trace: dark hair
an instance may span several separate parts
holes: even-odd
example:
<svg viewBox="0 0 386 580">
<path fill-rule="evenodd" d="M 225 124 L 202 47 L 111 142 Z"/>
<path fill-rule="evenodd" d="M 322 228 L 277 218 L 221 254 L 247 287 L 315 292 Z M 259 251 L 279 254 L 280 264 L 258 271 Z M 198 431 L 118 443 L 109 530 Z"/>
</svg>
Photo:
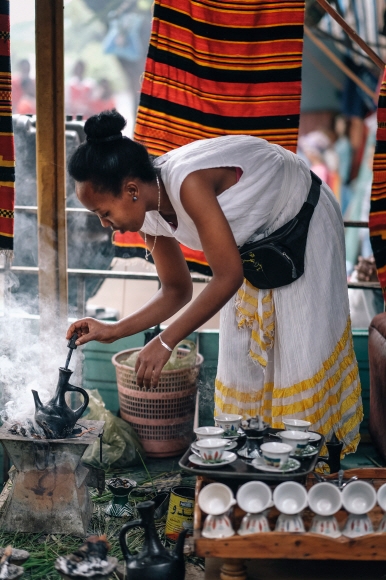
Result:
<svg viewBox="0 0 386 580">
<path fill-rule="evenodd" d="M 107 191 L 116 196 L 120 195 L 123 179 L 128 178 L 137 178 L 145 182 L 153 181 L 156 177 L 156 173 L 150 157 L 145 147 L 141 144 L 127 137 L 121 136 L 121 132 L 126 124 L 126 120 L 114 108 L 92 116 L 86 121 L 84 128 L 87 138 L 74 152 L 70 158 L 68 165 L 68 173 L 78 182 L 91 181 L 96 191 Z"/>
</svg>

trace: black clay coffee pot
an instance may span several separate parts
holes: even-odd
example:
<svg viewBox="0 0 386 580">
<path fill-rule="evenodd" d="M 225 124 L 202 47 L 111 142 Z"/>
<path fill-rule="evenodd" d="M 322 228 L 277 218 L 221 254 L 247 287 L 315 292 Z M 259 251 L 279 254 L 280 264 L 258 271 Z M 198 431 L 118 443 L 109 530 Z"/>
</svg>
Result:
<svg viewBox="0 0 386 580">
<path fill-rule="evenodd" d="M 183 530 L 180 534 L 174 552 L 171 552 L 162 545 L 157 533 L 154 522 L 154 515 L 155 503 L 152 501 L 145 501 L 136 506 L 142 519 L 129 522 L 122 527 L 119 538 L 121 548 L 125 561 L 127 578 L 131 580 L 184 580 L 185 576 L 185 565 L 183 553 L 183 549 L 185 537 L 187 530 Z M 126 534 L 130 528 L 141 526 L 144 530 L 145 535 L 143 547 L 141 553 L 135 556 L 131 555 L 126 544 Z"/>
<path fill-rule="evenodd" d="M 75 341 L 78 337 L 75 333 L 68 344 L 70 351 L 64 368 L 59 367 L 59 377 L 54 397 L 45 405 L 42 404 L 37 391 L 32 390 L 35 403 L 35 421 L 43 430 L 48 439 L 60 439 L 71 435 L 76 423 L 80 418 L 88 406 L 89 398 L 87 392 L 83 389 L 70 384 L 69 380 L 73 372 L 67 368 L 73 350 L 76 348 Z M 77 392 L 81 393 L 84 399 L 83 404 L 76 410 L 71 409 L 66 403 L 65 396 L 66 392 Z"/>
</svg>

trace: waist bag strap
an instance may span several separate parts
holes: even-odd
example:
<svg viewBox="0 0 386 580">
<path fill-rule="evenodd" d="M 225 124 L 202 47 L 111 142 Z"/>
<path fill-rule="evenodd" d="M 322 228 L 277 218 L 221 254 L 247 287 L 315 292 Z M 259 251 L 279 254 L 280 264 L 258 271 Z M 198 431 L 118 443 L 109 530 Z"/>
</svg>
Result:
<svg viewBox="0 0 386 580">
<path fill-rule="evenodd" d="M 320 188 L 322 181 L 313 171 L 310 171 L 311 176 L 312 180 L 311 187 L 305 203 L 309 203 L 311 205 L 315 208 L 319 200 L 320 194 Z"/>
</svg>

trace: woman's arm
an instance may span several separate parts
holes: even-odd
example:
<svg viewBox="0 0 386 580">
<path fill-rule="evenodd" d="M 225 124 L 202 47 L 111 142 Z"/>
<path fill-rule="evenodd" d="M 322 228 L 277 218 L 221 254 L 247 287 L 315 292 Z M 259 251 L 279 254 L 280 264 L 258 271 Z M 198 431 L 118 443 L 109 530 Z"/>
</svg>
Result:
<svg viewBox="0 0 386 580">
<path fill-rule="evenodd" d="M 103 343 L 110 343 L 120 338 L 138 333 L 166 320 L 180 310 L 185 304 L 191 300 L 192 292 L 192 286 L 191 277 L 184 258 L 178 243 L 172 238 L 160 236 L 157 240 L 153 255 L 157 268 L 157 273 L 161 283 L 161 287 L 151 299 L 137 311 L 115 323 L 104 323 L 92 318 L 85 318 L 72 323 L 67 332 L 67 339 L 71 338 L 73 333 L 77 331 L 78 337 L 77 344 L 82 345 L 92 340 L 96 340 Z M 152 250 L 154 243 L 153 236 L 147 236 L 148 247 Z"/>
<path fill-rule="evenodd" d="M 200 171 L 190 174 L 184 181 L 181 188 L 181 201 L 186 211 L 194 222 L 197 228 L 205 255 L 214 275 L 204 290 L 177 320 L 170 324 L 162 333 L 162 339 L 171 348 L 214 315 L 234 294 L 241 285 L 243 280 L 243 275 L 241 259 L 231 230 L 227 220 L 217 200 L 215 183 L 208 179 L 208 173 Z M 143 348 L 137 360 L 137 384 L 156 387 L 163 366 L 170 355 L 156 337 Z M 153 255 L 158 269 L 159 251 Z"/>
</svg>

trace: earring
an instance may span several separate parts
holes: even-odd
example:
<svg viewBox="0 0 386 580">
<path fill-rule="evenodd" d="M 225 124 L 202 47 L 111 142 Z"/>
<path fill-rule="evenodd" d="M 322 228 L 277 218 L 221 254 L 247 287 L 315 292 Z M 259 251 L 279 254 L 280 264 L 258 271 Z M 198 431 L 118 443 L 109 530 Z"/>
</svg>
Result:
<svg viewBox="0 0 386 580">
<path fill-rule="evenodd" d="M 137 201 L 138 199 L 138 197 L 134 195 L 133 197 L 133 201 Z"/>
</svg>

